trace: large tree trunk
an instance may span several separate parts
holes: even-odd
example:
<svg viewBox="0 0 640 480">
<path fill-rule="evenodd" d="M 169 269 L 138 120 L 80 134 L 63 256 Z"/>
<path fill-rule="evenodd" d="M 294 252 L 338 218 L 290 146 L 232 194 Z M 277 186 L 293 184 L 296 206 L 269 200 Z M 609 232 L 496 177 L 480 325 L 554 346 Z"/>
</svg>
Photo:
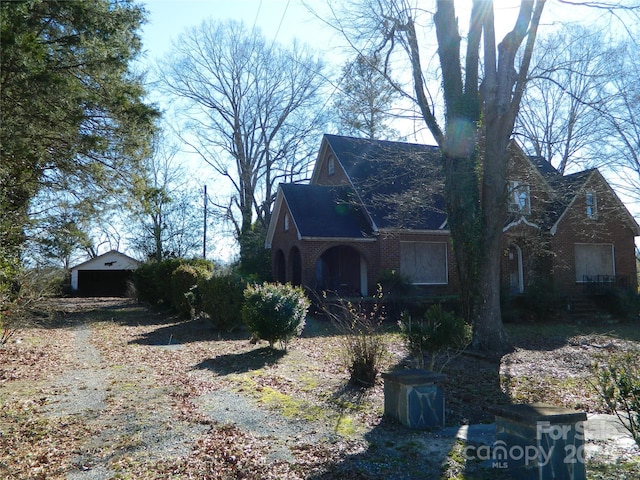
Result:
<svg viewBox="0 0 640 480">
<path fill-rule="evenodd" d="M 467 321 L 471 322 L 475 319 L 479 266 L 478 262 L 481 249 L 481 230 L 478 192 L 477 160 L 474 155 L 460 158 L 444 152 L 445 192 L 449 227 L 451 234 L 462 304 L 463 316 Z"/>
<path fill-rule="evenodd" d="M 502 323 L 500 303 L 500 274 L 503 228 L 507 213 L 506 180 L 509 141 L 524 89 L 532 51 L 545 0 L 522 0 L 514 29 L 506 35 L 496 51 L 493 5 L 492 0 L 474 0 L 469 25 L 464 69 L 462 68 L 461 39 L 453 0 L 437 0 L 434 17 L 441 71 L 443 96 L 445 104 L 445 133 L 440 127 L 424 82 L 418 38 L 412 18 L 393 24 L 383 45 L 397 32 L 404 33 L 410 59 L 416 100 L 428 128 L 441 148 L 444 159 L 445 189 L 449 227 L 451 234 L 465 312 L 474 324 L 474 348 L 500 356 L 509 346 Z M 518 71 L 515 62 L 516 54 L 526 37 L 527 39 Z M 484 78 L 479 77 L 481 51 Z"/>
<path fill-rule="evenodd" d="M 485 149 L 484 169 L 482 179 L 482 218 L 483 246 L 480 264 L 480 270 L 478 286 L 477 309 L 474 325 L 473 346 L 476 350 L 487 351 L 499 356 L 509 350 L 509 344 L 502 322 L 502 314 L 500 306 L 500 269 L 502 257 L 502 241 L 503 229 L 507 211 L 506 192 L 507 181 L 506 175 L 508 156 L 506 144 L 504 148 L 489 132 Z"/>
<path fill-rule="evenodd" d="M 500 298 L 502 244 L 503 228 L 507 213 L 507 188 L 508 138 L 500 134 L 495 127 L 498 120 L 494 115 L 485 120 L 485 142 L 482 182 L 482 220 L 483 246 L 480 264 L 476 317 L 474 319 L 474 330 L 473 347 L 478 350 L 490 352 L 495 355 L 501 355 L 510 347 L 502 322 Z"/>
</svg>

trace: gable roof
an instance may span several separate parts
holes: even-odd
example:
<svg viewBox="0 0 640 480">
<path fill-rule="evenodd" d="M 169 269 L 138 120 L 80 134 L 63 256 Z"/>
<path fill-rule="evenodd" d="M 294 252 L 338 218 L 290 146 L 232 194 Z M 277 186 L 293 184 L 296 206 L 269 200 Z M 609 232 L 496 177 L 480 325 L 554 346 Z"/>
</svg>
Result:
<svg viewBox="0 0 640 480">
<path fill-rule="evenodd" d="M 419 230 L 441 230 L 446 222 L 445 202 L 442 193 L 443 180 L 439 147 L 411 143 L 366 139 L 325 134 L 324 140 L 342 167 L 359 199 L 366 209 L 374 223 L 374 228 L 387 229 L 407 228 Z M 425 202 L 425 197 L 429 197 L 430 202 Z M 316 171 L 313 178 L 317 178 Z"/>
<path fill-rule="evenodd" d="M 316 185 L 282 184 L 280 187 L 289 211 L 301 237 L 338 238 L 369 238 L 374 234 L 371 222 L 363 208 L 359 207 L 353 189 L 349 186 L 330 186 Z"/>
<path fill-rule="evenodd" d="M 422 231 L 445 231 L 447 215 L 443 195 L 444 185 L 439 148 L 434 146 L 324 134 L 310 185 L 284 184 L 280 186 L 265 245 L 270 246 L 274 234 L 275 224 L 283 202 L 287 205 L 300 237 L 369 239 L 381 229 L 408 229 Z M 564 176 L 542 157 L 526 155 L 514 141 L 512 154 L 520 154 L 531 166 L 550 197 L 544 218 L 540 224 L 529 223 L 525 217 L 518 215 L 505 218 L 505 227 L 522 223 L 554 233 L 556 227 L 590 179 L 596 174 L 620 204 L 633 231 L 640 236 L 640 227 L 599 171 L 594 169 Z M 346 175 L 347 185 L 320 185 L 321 173 L 332 153 Z"/>
<path fill-rule="evenodd" d="M 550 227 L 550 232 L 554 234 L 559 224 L 573 204 L 580 193 L 585 191 L 586 184 L 594 178 L 602 184 L 608 191 L 618 204 L 619 208 L 623 213 L 627 223 L 636 236 L 640 235 L 640 226 L 620 199 L 607 181 L 602 175 L 597 168 L 592 168 L 587 170 L 563 176 L 559 175 L 552 183 L 554 189 L 557 193 L 557 216 L 553 219 L 553 223 Z"/>
<path fill-rule="evenodd" d="M 290 220 L 297 230 L 298 238 L 351 239 L 372 239 L 375 233 L 371 220 L 364 209 L 358 203 L 355 192 L 350 185 L 331 186 L 307 184 L 280 184 L 278 190 L 275 204 L 265 241 L 265 247 L 270 248 L 275 234 L 275 230 L 283 208 L 287 209 L 291 216 Z"/>
<path fill-rule="evenodd" d="M 594 179 L 604 186 L 615 200 L 628 225 L 636 235 L 640 235 L 640 226 L 610 185 L 597 168 L 593 168 L 571 174 L 563 175 L 548 161 L 542 157 L 525 155 L 522 149 L 516 142 L 512 141 L 510 147 L 524 156 L 532 166 L 536 169 L 542 180 L 549 190 L 551 198 L 545 209 L 545 218 L 540 225 L 530 224 L 537 228 L 542 228 L 554 235 L 560 223 L 581 193 L 584 193 L 587 183 Z M 508 220 L 510 225 L 521 223 L 523 219 L 519 219 L 512 215 Z M 527 223 L 525 218 L 523 223 Z"/>
<path fill-rule="evenodd" d="M 128 270 L 135 269 L 140 263 L 139 261 L 116 250 L 112 250 L 85 261 L 72 267 L 71 270 L 83 270 L 96 269 L 105 269 L 105 267 L 115 270 Z"/>
</svg>

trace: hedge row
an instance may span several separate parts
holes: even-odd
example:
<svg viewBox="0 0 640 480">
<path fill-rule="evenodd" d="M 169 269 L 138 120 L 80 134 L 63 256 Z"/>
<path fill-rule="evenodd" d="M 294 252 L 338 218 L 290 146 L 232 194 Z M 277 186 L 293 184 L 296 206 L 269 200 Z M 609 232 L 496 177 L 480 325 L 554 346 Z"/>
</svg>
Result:
<svg viewBox="0 0 640 480">
<path fill-rule="evenodd" d="M 170 259 L 163 261 L 144 264 L 134 271 L 133 277 L 137 298 L 141 301 L 170 308 L 186 318 L 191 318 L 200 313 L 207 314 L 218 330 L 230 331 L 242 325 L 246 325 L 249 331 L 255 338 L 268 341 L 272 348 L 276 342 L 281 342 L 285 349 L 289 340 L 301 332 L 309 306 L 309 302 L 301 288 L 285 285 L 265 283 L 261 285 L 253 285 L 240 275 L 231 271 L 215 269 L 212 263 L 201 260 Z"/>
</svg>

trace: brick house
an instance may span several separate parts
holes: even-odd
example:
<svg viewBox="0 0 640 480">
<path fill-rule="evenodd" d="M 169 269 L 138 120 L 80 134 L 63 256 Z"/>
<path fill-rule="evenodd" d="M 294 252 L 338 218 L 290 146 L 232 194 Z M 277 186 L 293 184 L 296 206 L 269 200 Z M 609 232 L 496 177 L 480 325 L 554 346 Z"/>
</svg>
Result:
<svg viewBox="0 0 640 480">
<path fill-rule="evenodd" d="M 289 282 L 316 290 L 333 290 L 345 295 L 371 295 L 383 271 L 396 271 L 410 278 L 425 295 L 449 295 L 457 293 L 457 281 L 445 210 L 439 151 L 437 147 L 407 143 L 362 139 L 324 134 L 310 184 L 280 184 L 265 244 L 271 250 L 273 278 L 281 282 Z M 557 294 L 570 298 L 582 295 L 587 285 L 604 284 L 637 289 L 637 278 L 634 240 L 640 233 L 640 227 L 596 168 L 564 177 L 543 159 L 529 157 L 513 142 L 508 177 L 509 216 L 504 225 L 504 255 L 502 265 L 502 285 L 505 293 L 520 294 L 542 278 L 551 279 Z"/>
</svg>

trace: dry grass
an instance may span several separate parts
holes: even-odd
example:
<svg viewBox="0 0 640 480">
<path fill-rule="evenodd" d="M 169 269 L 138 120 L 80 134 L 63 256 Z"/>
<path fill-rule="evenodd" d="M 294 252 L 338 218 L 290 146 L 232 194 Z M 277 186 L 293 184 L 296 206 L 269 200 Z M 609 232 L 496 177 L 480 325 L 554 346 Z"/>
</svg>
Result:
<svg viewBox="0 0 640 480">
<path fill-rule="evenodd" d="M 286 354 L 271 351 L 263 344 L 253 345 L 242 332 L 221 335 L 204 319 L 185 322 L 127 301 L 78 301 L 74 299 L 58 302 L 56 320 L 21 331 L 0 352 L 0 451 L 9 453 L 0 459 L 0 478 L 65 478 L 69 473 L 87 471 L 99 472 L 106 478 L 389 478 L 402 474 L 401 478 L 495 478 L 495 473 L 467 463 L 457 455 L 458 443 L 403 429 L 383 418 L 383 386 L 380 380 L 370 389 L 360 390 L 348 385 L 349 375 L 341 361 L 341 340 L 329 323 L 310 319 L 302 337 L 292 341 Z M 600 328 L 548 325 L 543 328 L 532 326 L 508 326 L 517 349 L 499 364 L 464 354 L 446 366 L 448 424 L 491 422 L 487 407 L 499 403 L 542 401 L 597 412 L 600 405 L 584 380 L 589 373 L 590 358 L 604 349 L 619 349 L 638 344 L 638 333 L 634 327 Z M 249 429 L 215 420 L 202 409 L 200 398 L 222 390 L 243 395 L 274 422 L 299 421 L 312 426 L 306 439 L 259 435 Z M 407 365 L 411 359 L 393 327 L 384 337 L 390 354 L 383 361 L 382 370 Z M 81 396 L 96 394 L 95 407 L 66 414 L 59 408 L 65 398 L 85 385 Z M 618 478 L 618 472 L 640 473 L 637 462 L 614 466 L 592 462 L 593 479 Z M 90 327 L 89 350 L 78 345 L 78 324 Z M 92 385 L 87 377 L 92 372 L 105 381 Z"/>
</svg>

